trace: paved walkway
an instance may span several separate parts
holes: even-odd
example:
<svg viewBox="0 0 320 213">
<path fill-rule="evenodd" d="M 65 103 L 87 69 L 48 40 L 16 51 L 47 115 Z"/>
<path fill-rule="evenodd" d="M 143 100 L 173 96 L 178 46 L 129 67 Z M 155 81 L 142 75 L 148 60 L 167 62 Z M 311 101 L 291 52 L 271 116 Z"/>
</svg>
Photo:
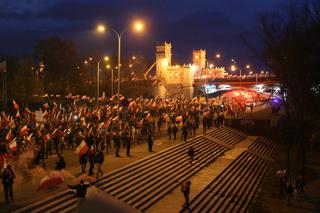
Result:
<svg viewBox="0 0 320 213">
<path fill-rule="evenodd" d="M 245 150 L 248 148 L 257 137 L 253 136 L 250 136 L 245 139 L 237 144 L 236 144 L 234 148 L 226 152 L 220 157 L 218 157 L 216 161 L 190 178 L 191 183 L 190 200 L 191 200 L 197 195 L 217 176 L 236 158 Z M 180 211 L 184 202 L 184 198 L 182 193 L 179 187 L 163 198 L 153 206 L 145 212 L 154 213 L 164 213 L 162 212 L 171 213 L 176 213 Z"/>
</svg>

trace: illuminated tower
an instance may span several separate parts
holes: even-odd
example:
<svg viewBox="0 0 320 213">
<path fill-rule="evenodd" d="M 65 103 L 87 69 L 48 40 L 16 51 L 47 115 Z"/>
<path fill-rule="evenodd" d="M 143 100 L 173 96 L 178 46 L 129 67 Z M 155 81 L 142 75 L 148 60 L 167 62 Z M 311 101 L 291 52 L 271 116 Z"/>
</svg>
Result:
<svg viewBox="0 0 320 213">
<path fill-rule="evenodd" d="M 199 50 L 193 50 L 192 55 L 193 53 L 193 61 L 192 59 L 193 65 L 194 65 L 202 69 L 205 68 L 206 62 L 206 51 L 201 49 Z"/>
<path fill-rule="evenodd" d="M 171 43 L 168 43 L 164 42 L 164 44 L 158 44 L 156 47 L 156 71 L 157 79 L 160 80 L 166 78 L 166 70 L 168 66 L 171 66 L 171 47 L 172 49 Z"/>
</svg>

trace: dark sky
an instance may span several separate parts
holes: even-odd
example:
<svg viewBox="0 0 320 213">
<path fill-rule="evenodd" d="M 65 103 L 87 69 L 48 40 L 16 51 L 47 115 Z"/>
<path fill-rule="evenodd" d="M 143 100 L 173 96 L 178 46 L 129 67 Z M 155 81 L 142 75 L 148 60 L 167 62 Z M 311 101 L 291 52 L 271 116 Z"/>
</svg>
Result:
<svg viewBox="0 0 320 213">
<path fill-rule="evenodd" d="M 103 36 L 94 33 L 95 25 L 99 22 L 107 23 L 117 30 L 128 29 L 123 38 L 123 55 L 141 54 L 153 60 L 154 56 L 155 44 L 162 41 L 172 42 L 173 48 L 173 61 L 181 63 L 190 63 L 192 50 L 201 48 L 207 50 L 207 57 L 210 61 L 216 52 L 220 52 L 225 60 L 233 58 L 243 64 L 249 63 L 258 64 L 254 56 L 242 42 L 240 35 L 246 36 L 252 44 L 257 45 L 258 14 L 286 8 L 291 4 L 297 2 L 303 2 L 303 0 L 111 0 L 0 0 L 0 54 L 21 55 L 32 52 L 34 46 L 38 40 L 47 38 L 51 36 L 59 36 L 63 38 L 73 40 L 76 44 L 78 51 L 83 54 L 115 54 L 117 49 L 116 36 L 112 33 L 108 33 Z M 136 35 L 130 31 L 129 27 L 132 20 L 138 18 L 148 21 L 146 31 L 141 35 Z"/>
</svg>

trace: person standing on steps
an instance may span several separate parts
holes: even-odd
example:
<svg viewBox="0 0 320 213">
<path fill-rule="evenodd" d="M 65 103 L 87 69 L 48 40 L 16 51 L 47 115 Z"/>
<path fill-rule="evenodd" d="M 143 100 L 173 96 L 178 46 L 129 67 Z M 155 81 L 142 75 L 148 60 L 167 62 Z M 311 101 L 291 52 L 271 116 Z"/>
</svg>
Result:
<svg viewBox="0 0 320 213">
<path fill-rule="evenodd" d="M 189 198 L 190 190 L 191 182 L 188 178 L 188 180 L 186 180 L 183 182 L 182 182 L 181 186 L 181 190 L 183 194 L 185 199 L 185 203 L 183 205 L 183 210 L 189 210 L 190 212 L 189 203 Z"/>
<path fill-rule="evenodd" d="M 190 164 L 192 164 L 195 154 L 195 152 L 193 148 L 194 147 L 190 147 L 187 154 L 188 154 Z"/>
</svg>

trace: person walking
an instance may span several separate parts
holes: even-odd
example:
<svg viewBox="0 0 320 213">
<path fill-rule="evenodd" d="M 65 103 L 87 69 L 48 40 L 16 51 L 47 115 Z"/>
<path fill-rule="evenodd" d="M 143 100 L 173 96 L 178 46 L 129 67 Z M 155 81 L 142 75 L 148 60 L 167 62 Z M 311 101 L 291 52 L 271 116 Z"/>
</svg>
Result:
<svg viewBox="0 0 320 213">
<path fill-rule="evenodd" d="M 100 173 L 102 177 L 103 173 L 103 172 L 101 168 L 104 161 L 104 155 L 102 151 L 98 151 L 96 154 L 95 158 L 95 162 L 97 166 L 97 172 L 96 177 L 98 180 Z"/>
<path fill-rule="evenodd" d="M 176 140 L 176 136 L 178 131 L 178 127 L 176 123 L 173 123 L 172 132 L 173 130 L 173 139 Z"/>
<path fill-rule="evenodd" d="M 93 148 L 91 148 L 88 153 L 89 169 L 88 175 L 90 176 L 93 175 L 94 166 L 95 160 L 95 152 Z"/>
<path fill-rule="evenodd" d="M 4 195 L 7 204 L 8 202 L 9 204 L 9 195 L 11 199 L 12 202 L 13 200 L 13 184 L 15 177 L 15 175 L 10 165 L 7 165 L 6 169 L 4 169 L 3 173 L 1 175 L 3 187 Z"/>
<path fill-rule="evenodd" d="M 152 134 L 149 134 L 148 137 L 148 150 L 149 152 L 153 152 L 152 148 L 153 144 L 153 139 Z"/>
<path fill-rule="evenodd" d="M 182 181 L 181 188 L 181 190 L 183 194 L 185 199 L 185 203 L 183 205 L 183 210 L 190 210 L 189 207 L 189 199 L 190 189 L 191 183 L 189 179 L 187 181 L 186 179 L 183 183 Z"/>
<path fill-rule="evenodd" d="M 171 140 L 172 126 L 170 122 L 168 125 L 168 126 L 167 130 L 169 138 L 169 140 Z"/>
<path fill-rule="evenodd" d="M 187 121 L 183 124 L 182 131 L 183 141 L 186 142 L 188 137 L 188 127 L 189 123 L 188 125 L 189 122 Z"/>
<path fill-rule="evenodd" d="M 195 152 L 193 148 L 194 147 L 190 147 L 187 154 L 188 155 L 190 164 L 192 164 L 193 160 L 194 160 Z"/>
<path fill-rule="evenodd" d="M 121 144 L 121 138 L 119 134 L 119 132 L 115 132 L 117 133 L 114 133 L 113 139 L 115 150 L 115 155 L 116 157 L 120 157 L 119 153 Z"/>
<path fill-rule="evenodd" d="M 86 171 L 87 160 L 88 156 L 87 152 L 83 153 L 83 154 L 79 156 L 79 159 L 81 166 L 82 173 L 85 173 Z"/>
</svg>

